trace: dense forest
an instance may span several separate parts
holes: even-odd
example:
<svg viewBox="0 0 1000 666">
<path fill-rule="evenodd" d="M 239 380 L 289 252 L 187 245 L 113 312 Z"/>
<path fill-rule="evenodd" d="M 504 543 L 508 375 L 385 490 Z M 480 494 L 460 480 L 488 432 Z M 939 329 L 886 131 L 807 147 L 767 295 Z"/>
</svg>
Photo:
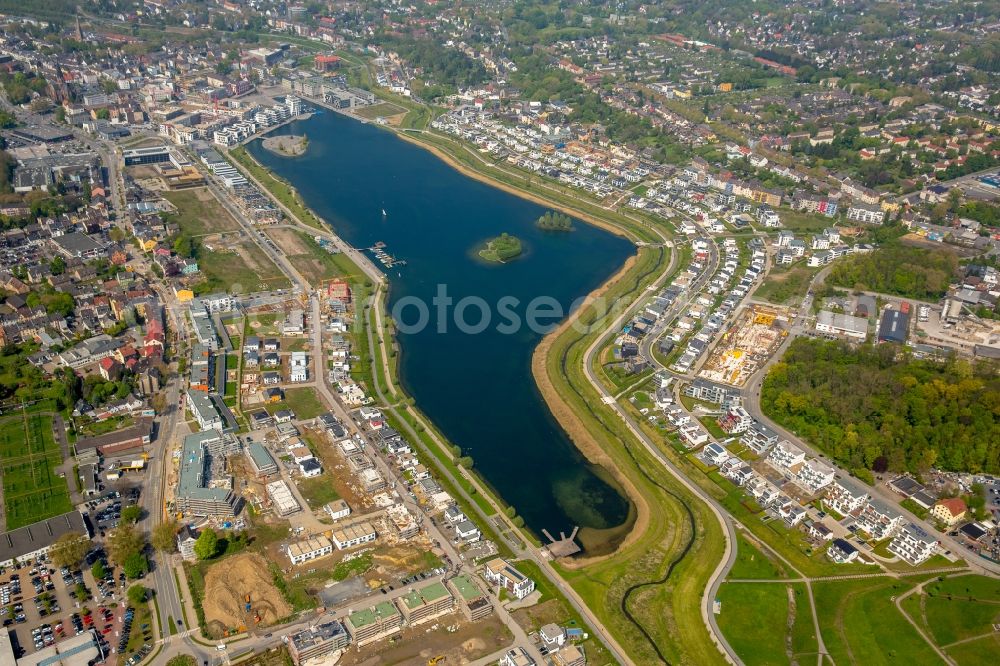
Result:
<svg viewBox="0 0 1000 666">
<path fill-rule="evenodd" d="M 897 358 L 900 348 L 890 345 L 852 347 L 844 343 L 802 339 L 794 340 L 782 360 L 771 369 L 762 388 L 761 405 L 766 414 L 851 469 L 865 469 L 922 472 L 933 466 L 947 470 L 1000 473 L 1000 378 L 996 364 L 973 365 L 963 359 L 943 362 Z"/>
<path fill-rule="evenodd" d="M 958 267 L 958 260 L 955 254 L 948 249 L 930 250 L 909 246 L 894 242 L 880 248 L 869 254 L 851 256 L 835 264 L 827 278 L 827 284 L 850 288 L 856 288 L 923 300 L 937 300 L 944 295 Z"/>
</svg>

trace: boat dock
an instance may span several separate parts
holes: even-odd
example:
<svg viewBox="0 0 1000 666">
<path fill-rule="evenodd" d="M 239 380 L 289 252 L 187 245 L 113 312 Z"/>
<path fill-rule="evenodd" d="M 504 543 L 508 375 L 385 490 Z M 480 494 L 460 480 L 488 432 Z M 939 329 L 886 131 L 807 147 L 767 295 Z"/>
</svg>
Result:
<svg viewBox="0 0 1000 666">
<path fill-rule="evenodd" d="M 542 534 L 551 542 L 544 547 L 554 558 L 567 557 L 576 554 L 582 550 L 579 545 L 574 541 L 579 529 L 577 525 L 568 537 L 562 532 L 559 533 L 559 540 L 555 539 L 546 529 L 542 529 Z"/>
<path fill-rule="evenodd" d="M 404 260 L 396 258 L 385 251 L 386 244 L 380 241 L 375 243 L 372 247 L 366 248 L 368 251 L 372 252 L 376 259 L 387 268 L 391 268 L 399 266 L 405 266 L 407 262 Z"/>
</svg>

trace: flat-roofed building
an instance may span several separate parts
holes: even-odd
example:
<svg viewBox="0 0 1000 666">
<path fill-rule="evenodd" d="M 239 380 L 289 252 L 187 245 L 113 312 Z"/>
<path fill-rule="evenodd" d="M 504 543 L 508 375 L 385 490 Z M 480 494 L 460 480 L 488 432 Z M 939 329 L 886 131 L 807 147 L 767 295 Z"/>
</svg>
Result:
<svg viewBox="0 0 1000 666">
<path fill-rule="evenodd" d="M 835 335 L 840 335 L 854 339 L 863 340 L 868 336 L 868 322 L 865 318 L 823 310 L 817 314 L 815 330 L 819 332 Z"/>
<path fill-rule="evenodd" d="M 107 656 L 94 630 L 90 630 L 78 635 L 67 638 L 31 654 L 16 660 L 17 666 L 87 666 L 102 661 Z M 15 662 L 6 662 L 0 652 L 0 663 L 12 666 Z"/>
<path fill-rule="evenodd" d="M 266 491 L 273 504 L 273 508 L 276 514 L 281 517 L 287 516 L 295 513 L 301 510 L 302 508 L 285 482 L 281 480 L 277 480 L 266 485 Z"/>
<path fill-rule="evenodd" d="M 323 535 L 318 535 L 286 546 L 286 552 L 290 559 L 293 565 L 298 565 L 311 560 L 327 556 L 333 553 L 333 547 L 331 541 Z"/>
<path fill-rule="evenodd" d="M 216 408 L 215 404 L 207 394 L 203 392 L 190 390 L 187 392 L 188 402 L 188 406 L 198 423 L 201 430 L 222 430 L 224 424 L 221 416 Z"/>
<path fill-rule="evenodd" d="M 492 603 L 475 582 L 469 577 L 463 574 L 454 577 L 447 581 L 448 586 L 453 590 L 460 601 L 460 607 L 468 620 L 476 621 L 488 616 L 493 612 Z"/>
<path fill-rule="evenodd" d="M 572 644 L 568 644 L 560 648 L 557 652 L 548 654 L 553 666 L 585 666 L 586 662 L 586 657 L 582 646 Z"/>
<path fill-rule="evenodd" d="M 324 509 L 333 521 L 340 520 L 349 516 L 351 512 L 350 507 L 346 501 L 342 499 L 337 499 L 327 504 Z"/>
<path fill-rule="evenodd" d="M 334 652 L 346 648 L 350 643 L 350 637 L 342 623 L 335 620 L 332 620 L 311 626 L 288 637 L 288 650 L 296 666 L 300 666 L 304 661 L 329 655 Z"/>
<path fill-rule="evenodd" d="M 253 469 L 257 476 L 264 477 L 269 476 L 278 472 L 278 467 L 276 462 L 265 446 L 258 442 L 252 441 L 245 450 L 248 459 Z"/>
<path fill-rule="evenodd" d="M 499 666 L 536 666 L 536 662 L 531 657 L 523 647 L 516 647 L 505 652 L 499 661 Z"/>
<path fill-rule="evenodd" d="M 414 589 L 401 597 L 399 601 L 401 610 L 409 625 L 417 625 L 434 619 L 452 611 L 454 607 L 454 599 L 445 586 L 440 582 L 434 582 L 419 590 Z"/>
<path fill-rule="evenodd" d="M 364 490 L 369 493 L 374 493 L 383 490 L 387 487 L 386 481 L 378 471 L 374 469 L 364 469 L 359 474 Z"/>
<path fill-rule="evenodd" d="M 514 566 L 502 558 L 496 558 L 486 563 L 484 570 L 485 577 L 490 583 L 498 585 L 512 594 L 518 599 L 522 599 L 530 594 L 535 588 L 534 581 L 520 573 Z"/>
<path fill-rule="evenodd" d="M 0 566 L 11 566 L 15 560 L 28 560 L 46 554 L 55 541 L 66 534 L 77 533 L 85 537 L 90 538 L 90 531 L 80 512 L 75 510 L 0 534 Z"/>
<path fill-rule="evenodd" d="M 238 499 L 232 488 L 232 478 L 224 472 L 224 456 L 231 452 L 234 439 L 231 435 L 223 435 L 214 429 L 185 437 L 180 461 L 179 478 L 175 501 L 177 510 L 183 513 L 198 516 L 234 516 L 238 510 Z M 238 441 L 234 444 L 238 450 Z"/>
<path fill-rule="evenodd" d="M 890 543 L 888 549 L 892 553 L 900 557 L 913 566 L 918 566 L 930 558 L 937 552 L 938 542 L 934 537 L 929 535 L 921 529 L 913 525 L 908 525 L 897 533 Z"/>
<path fill-rule="evenodd" d="M 390 601 L 383 601 L 370 608 L 356 611 L 348 615 L 344 624 L 355 645 L 362 646 L 387 637 L 400 631 L 403 623 L 403 617 L 399 610 Z"/>
<path fill-rule="evenodd" d="M 371 523 L 365 522 L 360 522 L 337 529 L 333 530 L 332 535 L 333 542 L 340 551 L 363 543 L 374 541 L 377 537 L 377 533 Z"/>
</svg>

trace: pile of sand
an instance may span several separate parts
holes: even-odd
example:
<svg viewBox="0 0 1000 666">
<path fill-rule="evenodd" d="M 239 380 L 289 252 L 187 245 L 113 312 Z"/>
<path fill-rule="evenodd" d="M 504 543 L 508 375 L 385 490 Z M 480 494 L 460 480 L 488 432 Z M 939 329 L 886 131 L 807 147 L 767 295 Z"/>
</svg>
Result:
<svg viewBox="0 0 1000 666">
<path fill-rule="evenodd" d="M 210 567 L 205 576 L 205 592 L 203 602 L 206 621 L 211 631 L 221 633 L 225 628 L 254 627 L 254 615 L 259 614 L 261 618 L 260 626 L 273 624 L 291 614 L 292 608 L 274 585 L 266 560 L 258 554 L 241 554 L 226 559 Z M 248 615 L 245 609 L 245 597 L 250 594 L 251 610 Z"/>
</svg>

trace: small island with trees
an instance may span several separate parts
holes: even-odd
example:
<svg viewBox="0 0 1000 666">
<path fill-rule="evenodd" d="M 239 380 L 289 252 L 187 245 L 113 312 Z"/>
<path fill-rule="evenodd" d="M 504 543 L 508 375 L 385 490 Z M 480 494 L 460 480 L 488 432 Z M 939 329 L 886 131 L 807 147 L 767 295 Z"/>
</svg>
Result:
<svg viewBox="0 0 1000 666">
<path fill-rule="evenodd" d="M 573 230 L 572 219 L 567 215 L 563 213 L 550 210 L 538 218 L 535 223 L 538 228 L 548 231 L 560 231 L 564 232 Z"/>
<path fill-rule="evenodd" d="M 291 157 L 295 157 L 303 155 L 307 150 L 309 141 L 306 135 L 299 136 L 295 135 L 279 135 L 265 138 L 262 143 L 263 147 L 273 153 L 284 156 Z"/>
<path fill-rule="evenodd" d="M 517 257 L 522 253 L 523 249 L 520 239 L 507 233 L 503 233 L 499 236 L 488 240 L 478 249 L 478 255 L 483 259 L 487 261 L 499 263 L 504 263 Z"/>
</svg>

